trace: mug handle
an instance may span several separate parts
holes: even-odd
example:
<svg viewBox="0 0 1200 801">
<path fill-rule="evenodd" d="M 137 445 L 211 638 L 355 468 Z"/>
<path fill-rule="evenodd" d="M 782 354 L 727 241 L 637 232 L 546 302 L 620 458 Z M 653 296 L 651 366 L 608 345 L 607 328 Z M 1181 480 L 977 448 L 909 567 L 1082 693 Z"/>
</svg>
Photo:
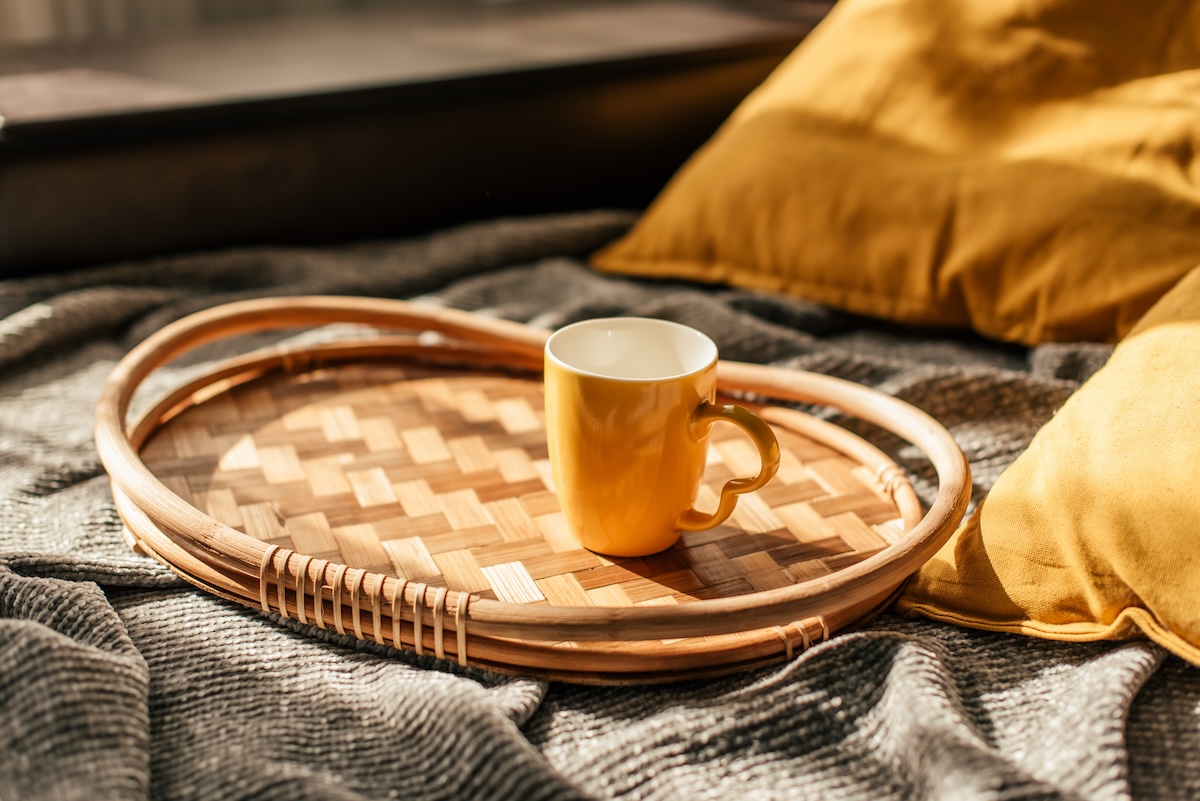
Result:
<svg viewBox="0 0 1200 801">
<path fill-rule="evenodd" d="M 737 478 L 727 481 L 722 489 L 717 510 L 711 514 L 705 514 L 691 508 L 682 513 L 675 523 L 678 528 L 687 531 L 703 530 L 717 526 L 729 517 L 735 507 L 738 495 L 756 490 L 765 485 L 777 472 L 780 462 L 780 450 L 776 436 L 770 426 L 758 416 L 744 407 L 732 404 L 715 404 L 704 400 L 691 416 L 689 423 L 692 430 L 698 433 L 704 428 L 719 420 L 730 422 L 741 428 L 750 438 L 759 450 L 762 466 L 758 475 L 751 478 Z"/>
</svg>

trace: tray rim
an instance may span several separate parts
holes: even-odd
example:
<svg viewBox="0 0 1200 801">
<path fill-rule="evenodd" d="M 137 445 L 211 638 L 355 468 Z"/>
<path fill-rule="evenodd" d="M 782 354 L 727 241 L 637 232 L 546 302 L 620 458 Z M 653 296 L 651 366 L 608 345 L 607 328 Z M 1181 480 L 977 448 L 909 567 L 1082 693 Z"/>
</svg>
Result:
<svg viewBox="0 0 1200 801">
<path fill-rule="evenodd" d="M 462 363 L 540 372 L 546 332 L 464 311 L 419 306 L 403 301 L 367 298 L 310 296 L 249 300 L 206 309 L 166 326 L 132 349 L 115 367 L 104 386 L 96 412 L 96 443 L 117 495 L 144 514 L 156 529 L 186 538 L 195 549 L 242 575 L 244 588 L 258 584 L 258 592 L 231 590 L 238 601 L 271 609 L 266 589 L 280 549 L 215 521 L 175 495 L 142 463 L 137 450 L 148 435 L 172 416 L 172 410 L 201 387 L 239 376 L 255 377 L 271 370 L 304 370 L 314 362 L 407 352 L 435 362 Z M 722 360 L 718 368 L 719 390 L 778 400 L 826 404 L 883 427 L 917 446 L 929 457 L 938 476 L 938 493 L 933 504 L 908 532 L 879 553 L 831 575 L 776 589 L 667 607 L 531 607 L 487 599 L 440 596 L 444 612 L 470 604 L 461 626 L 469 624 L 472 636 L 533 641 L 629 641 L 701 636 L 770 628 L 873 602 L 892 592 L 948 539 L 964 514 L 970 495 L 969 466 L 949 432 L 929 415 L 900 400 L 842 379 L 794 370 Z M 433 344 L 412 335 L 291 350 L 282 347 L 230 360 L 167 396 L 130 427 L 125 422 L 134 393 L 149 374 L 172 359 L 204 343 L 243 333 L 348 322 L 416 332 L 438 331 L 442 340 Z M 402 606 L 422 614 L 427 600 L 410 583 L 390 578 L 378 585 L 385 598 L 403 588 Z M 289 575 L 289 552 L 275 575 Z M 457 632 L 458 620 L 444 620 L 445 629 Z M 793 410 L 779 409 L 780 414 L 801 415 Z"/>
</svg>

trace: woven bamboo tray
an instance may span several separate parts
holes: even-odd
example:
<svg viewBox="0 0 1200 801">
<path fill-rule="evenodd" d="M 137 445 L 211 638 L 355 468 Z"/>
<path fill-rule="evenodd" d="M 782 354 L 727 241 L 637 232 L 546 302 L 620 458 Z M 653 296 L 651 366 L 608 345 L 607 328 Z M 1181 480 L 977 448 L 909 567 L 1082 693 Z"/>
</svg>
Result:
<svg viewBox="0 0 1200 801">
<path fill-rule="evenodd" d="M 784 455 L 780 472 L 763 490 L 742 497 L 729 522 L 707 531 L 685 533 L 673 548 L 650 557 L 614 560 L 581 549 L 566 529 L 552 488 L 543 426 L 541 368 L 545 334 L 516 324 L 389 300 L 307 297 L 241 302 L 201 312 L 158 331 L 128 354 L 111 374 L 98 405 L 96 439 L 118 510 L 135 545 L 209 592 L 318 627 L 490 669 L 589 683 L 654 682 L 725 673 L 791 658 L 888 604 L 905 579 L 945 542 L 965 513 L 971 483 L 965 459 L 946 430 L 926 414 L 894 398 L 831 377 L 731 362 L 719 365 L 720 389 L 760 412 L 775 428 Z M 382 331 L 370 339 L 297 349 L 275 348 L 232 359 L 165 396 L 129 424 L 126 417 L 135 391 L 153 370 L 201 344 L 239 334 L 338 322 L 364 323 Z M 829 404 L 895 432 L 928 454 L 939 477 L 938 495 L 925 514 L 901 468 L 875 447 L 846 431 L 779 403 Z M 758 454 L 731 425 L 714 428 L 700 507 L 728 477 L 756 471 Z"/>
</svg>

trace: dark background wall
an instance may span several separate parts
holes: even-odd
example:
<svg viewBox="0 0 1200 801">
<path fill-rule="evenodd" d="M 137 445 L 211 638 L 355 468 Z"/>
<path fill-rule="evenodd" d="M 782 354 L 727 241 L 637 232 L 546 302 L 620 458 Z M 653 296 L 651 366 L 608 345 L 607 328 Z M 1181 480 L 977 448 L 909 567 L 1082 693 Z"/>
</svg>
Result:
<svg viewBox="0 0 1200 801">
<path fill-rule="evenodd" d="M 483 9 L 468 3 L 428 10 L 409 6 L 212 26 L 151 36 L 87 39 L 5 47 L 0 58 L 0 274 L 15 275 L 163 253 L 243 243 L 313 243 L 409 234 L 473 219 L 584 208 L 641 208 L 828 9 L 828 3 L 747 6 L 703 2 L 534 3 Z"/>
</svg>

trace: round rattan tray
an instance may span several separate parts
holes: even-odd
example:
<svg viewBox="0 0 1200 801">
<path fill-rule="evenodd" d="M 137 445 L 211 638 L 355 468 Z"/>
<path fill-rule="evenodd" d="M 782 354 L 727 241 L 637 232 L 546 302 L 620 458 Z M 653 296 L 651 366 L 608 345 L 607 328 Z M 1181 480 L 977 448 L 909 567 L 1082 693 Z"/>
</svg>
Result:
<svg viewBox="0 0 1200 801">
<path fill-rule="evenodd" d="M 725 673 L 788 659 L 885 606 L 906 579 L 947 540 L 965 512 L 971 484 L 965 459 L 948 432 L 928 415 L 894 398 L 828 376 L 722 361 L 719 388 L 750 404 L 776 428 L 784 458 L 778 475 L 766 487 L 741 499 L 732 519 L 712 530 L 687 533 L 667 552 L 634 559 L 607 558 L 582 549 L 566 529 L 553 492 L 543 430 L 541 368 L 545 332 L 476 315 L 377 299 L 306 297 L 245 301 L 194 314 L 155 333 L 123 358 L 107 381 L 97 409 L 97 444 L 122 518 L 135 544 L 196 585 L 223 597 L 344 634 L 490 669 L 589 683 L 653 682 Z M 163 397 L 131 423 L 126 420 L 134 392 L 155 369 L 201 344 L 239 334 L 340 322 L 367 324 L 381 332 L 367 339 L 305 347 L 274 347 L 229 360 Z M 830 405 L 895 432 L 927 454 L 938 475 L 938 496 L 925 514 L 902 470 L 876 447 L 840 428 L 783 405 L 799 402 Z M 745 439 L 721 427 L 714 429 L 700 505 L 731 475 L 755 472 L 757 455 Z"/>
</svg>

